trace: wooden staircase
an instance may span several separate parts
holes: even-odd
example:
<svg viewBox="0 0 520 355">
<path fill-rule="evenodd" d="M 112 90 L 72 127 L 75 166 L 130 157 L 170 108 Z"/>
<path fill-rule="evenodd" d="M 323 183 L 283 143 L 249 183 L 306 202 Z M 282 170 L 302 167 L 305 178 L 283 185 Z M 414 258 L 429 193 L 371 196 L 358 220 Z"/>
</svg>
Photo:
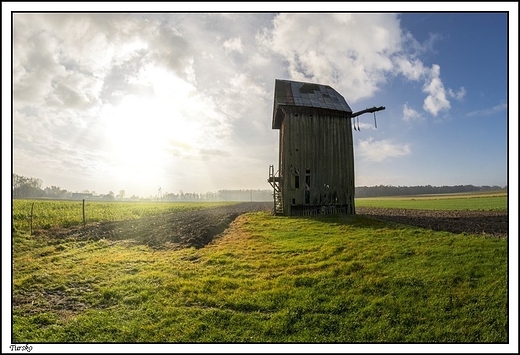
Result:
<svg viewBox="0 0 520 355">
<path fill-rule="evenodd" d="M 275 215 L 284 215 L 283 200 L 283 196 L 281 186 L 280 186 L 282 179 L 279 175 L 279 171 L 274 171 L 274 165 L 269 165 L 269 176 L 268 181 L 273 188 L 273 198 L 274 202 L 273 213 Z"/>
</svg>

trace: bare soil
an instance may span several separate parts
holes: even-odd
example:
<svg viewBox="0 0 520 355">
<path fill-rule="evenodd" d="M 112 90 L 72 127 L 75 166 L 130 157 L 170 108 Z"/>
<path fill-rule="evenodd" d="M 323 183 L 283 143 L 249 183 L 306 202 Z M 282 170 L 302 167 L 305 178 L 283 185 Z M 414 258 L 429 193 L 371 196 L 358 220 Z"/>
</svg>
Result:
<svg viewBox="0 0 520 355">
<path fill-rule="evenodd" d="M 130 244 L 136 244 L 147 245 L 155 249 L 177 249 L 189 247 L 201 248 L 211 242 L 214 238 L 225 230 L 236 217 L 246 212 L 267 211 L 273 207 L 271 202 L 248 202 L 239 204 L 166 214 L 126 221 L 92 223 L 88 225 L 66 229 L 62 228 L 39 232 L 54 238 L 66 238 L 70 237 L 80 240 L 96 240 L 105 239 L 115 241 L 125 241 Z M 499 237 L 506 237 L 508 233 L 508 213 L 504 211 L 443 211 L 400 209 L 358 207 L 355 213 L 371 218 L 411 225 L 434 230 L 458 233 L 484 234 Z"/>
<path fill-rule="evenodd" d="M 49 236 L 57 238 L 65 238 L 72 237 L 79 240 L 96 240 L 105 239 L 114 241 L 125 240 L 131 244 L 147 245 L 155 249 L 176 249 L 190 247 L 201 248 L 211 242 L 216 236 L 224 231 L 236 217 L 243 213 L 269 210 L 273 207 L 271 202 L 245 202 L 237 204 L 164 214 L 132 220 L 94 223 L 67 229 L 62 228 L 50 230 L 44 233 Z"/>
<path fill-rule="evenodd" d="M 357 207 L 356 214 L 363 215 L 373 218 L 415 226 L 438 231 L 447 231 L 455 233 L 483 234 L 498 237 L 507 237 L 509 225 L 508 211 L 452 211 L 430 210 L 400 209 Z"/>
</svg>

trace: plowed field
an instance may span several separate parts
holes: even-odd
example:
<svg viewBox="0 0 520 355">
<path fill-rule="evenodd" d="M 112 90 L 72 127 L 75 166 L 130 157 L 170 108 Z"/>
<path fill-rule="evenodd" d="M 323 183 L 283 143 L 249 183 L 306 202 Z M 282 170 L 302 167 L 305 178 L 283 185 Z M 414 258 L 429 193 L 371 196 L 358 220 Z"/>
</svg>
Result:
<svg viewBox="0 0 520 355">
<path fill-rule="evenodd" d="M 114 240 L 124 240 L 131 244 L 143 244 L 158 249 L 175 249 L 189 247 L 202 247 L 212 241 L 215 236 L 223 232 L 236 217 L 243 213 L 268 210 L 273 206 L 271 202 L 248 202 L 238 204 L 164 214 L 132 220 L 109 222 L 100 222 L 72 228 L 65 228 L 52 229 L 44 233 L 50 236 L 60 238 L 73 237 L 80 240 L 97 240 L 101 239 Z"/>
<path fill-rule="evenodd" d="M 137 220 L 95 223 L 82 227 L 52 229 L 44 232 L 40 232 L 52 237 L 61 238 L 73 237 L 82 240 L 97 240 L 101 239 L 125 241 L 130 244 L 143 244 L 158 249 L 175 249 L 189 247 L 203 247 L 212 241 L 218 234 L 222 233 L 237 216 L 247 212 L 264 211 L 271 210 L 272 202 L 249 202 L 192 211 L 186 211 L 141 218 Z M 417 226 L 434 230 L 458 233 L 486 234 L 501 237 L 508 236 L 508 212 L 480 211 L 443 211 L 358 207 L 355 213 L 373 218 Z"/>
<path fill-rule="evenodd" d="M 438 231 L 447 231 L 457 233 L 485 234 L 500 237 L 507 237 L 509 225 L 507 211 L 452 211 L 430 210 L 401 209 L 357 207 L 355 212 L 359 215 L 365 215 L 373 218 L 421 227 Z"/>
</svg>

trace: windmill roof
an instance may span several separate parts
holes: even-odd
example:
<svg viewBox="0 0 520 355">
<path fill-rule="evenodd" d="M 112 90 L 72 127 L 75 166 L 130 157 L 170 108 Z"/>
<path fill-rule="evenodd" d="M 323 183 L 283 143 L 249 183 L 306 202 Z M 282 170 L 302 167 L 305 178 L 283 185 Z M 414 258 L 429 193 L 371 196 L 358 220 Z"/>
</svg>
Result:
<svg viewBox="0 0 520 355">
<path fill-rule="evenodd" d="M 279 129 L 284 115 L 280 108 L 287 106 L 304 107 L 329 110 L 352 113 L 351 109 L 344 97 L 331 87 L 327 85 L 312 83 L 276 79 L 275 84 L 274 101 L 273 120 L 272 129 Z"/>
</svg>

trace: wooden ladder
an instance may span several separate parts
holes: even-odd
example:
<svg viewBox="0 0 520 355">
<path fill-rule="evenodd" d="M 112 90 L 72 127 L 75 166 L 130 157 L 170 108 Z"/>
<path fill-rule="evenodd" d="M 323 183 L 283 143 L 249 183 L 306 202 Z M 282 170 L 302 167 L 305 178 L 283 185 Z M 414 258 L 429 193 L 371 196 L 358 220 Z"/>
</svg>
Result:
<svg viewBox="0 0 520 355">
<path fill-rule="evenodd" d="M 284 215 L 283 202 L 283 197 L 282 190 L 280 185 L 281 181 L 281 177 L 279 175 L 279 171 L 274 171 L 274 165 L 269 165 L 269 177 L 268 181 L 273 188 L 273 198 L 274 202 L 273 213 L 276 215 Z"/>
</svg>

